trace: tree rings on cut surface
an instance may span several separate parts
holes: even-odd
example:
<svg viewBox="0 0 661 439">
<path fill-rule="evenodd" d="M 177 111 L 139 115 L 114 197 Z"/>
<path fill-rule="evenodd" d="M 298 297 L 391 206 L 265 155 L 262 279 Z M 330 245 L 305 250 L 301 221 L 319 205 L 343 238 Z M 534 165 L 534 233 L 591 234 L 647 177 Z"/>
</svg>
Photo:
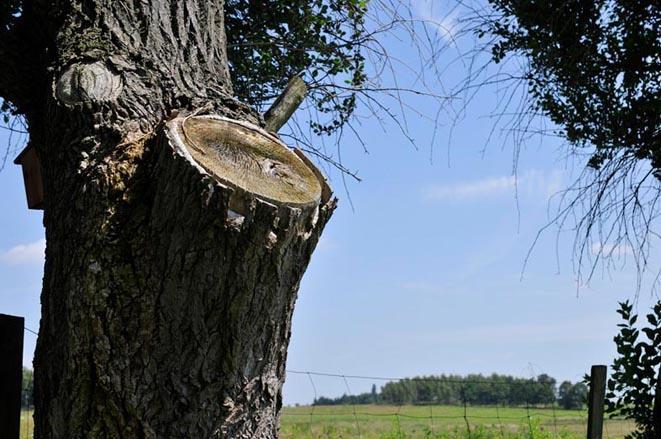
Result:
<svg viewBox="0 0 661 439">
<path fill-rule="evenodd" d="M 319 206 L 322 192 L 322 183 L 314 171 L 282 142 L 261 128 L 246 122 L 233 120 L 217 116 L 192 116 L 176 118 L 168 123 L 170 139 L 182 147 L 197 164 L 219 181 L 235 189 L 235 195 L 229 207 L 241 214 L 245 213 L 246 204 L 252 196 L 280 206 L 305 208 Z"/>
</svg>

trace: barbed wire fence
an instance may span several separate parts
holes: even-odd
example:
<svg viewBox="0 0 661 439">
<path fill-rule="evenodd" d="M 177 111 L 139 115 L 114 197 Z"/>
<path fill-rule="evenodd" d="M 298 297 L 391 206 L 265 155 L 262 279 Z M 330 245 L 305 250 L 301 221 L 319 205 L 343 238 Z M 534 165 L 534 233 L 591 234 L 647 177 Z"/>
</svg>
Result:
<svg viewBox="0 0 661 439">
<path fill-rule="evenodd" d="M 472 385 L 495 386 L 540 386 L 535 380 L 514 381 L 441 377 L 425 377 L 409 378 L 339 374 L 311 371 L 287 370 L 287 380 L 295 380 L 305 375 L 311 386 L 311 401 L 310 405 L 287 406 L 282 412 L 281 438 L 308 437 L 316 438 L 355 437 L 360 439 L 377 437 L 398 438 L 420 437 L 429 438 L 466 438 L 470 439 L 493 438 L 586 438 L 588 411 L 585 407 L 577 409 L 560 408 L 556 394 L 550 403 L 542 404 L 526 398 L 519 404 L 498 403 L 494 404 L 481 404 L 473 402 L 468 387 Z M 452 384 L 459 387 L 460 400 L 456 401 L 444 401 L 439 398 L 392 401 L 377 400 L 370 403 L 357 403 L 349 382 L 386 383 L 431 382 L 437 384 Z M 318 382 L 321 378 L 338 380 L 336 388 L 346 387 L 345 402 L 326 405 L 320 399 Z M 634 426 L 630 420 L 613 418 L 605 420 L 603 437 L 608 439 L 623 438 L 633 430 Z M 523 391 L 518 393 L 529 396 L 530 392 Z M 301 434 L 304 423 L 306 434 Z"/>
<path fill-rule="evenodd" d="M 354 438 L 363 439 L 381 437 L 401 439 L 412 437 L 455 439 L 460 438 L 476 439 L 491 438 L 509 439 L 514 438 L 560 438 L 585 437 L 588 413 L 585 408 L 570 410 L 560 408 L 555 396 L 550 404 L 535 403 L 526 396 L 521 404 L 508 404 L 501 401 L 494 404 L 476 404 L 468 386 L 483 386 L 478 389 L 483 392 L 491 387 L 491 391 L 503 390 L 504 386 L 539 386 L 539 382 L 531 380 L 514 381 L 487 379 L 472 379 L 449 376 L 404 378 L 398 377 L 352 375 L 288 369 L 287 380 L 304 379 L 309 385 L 311 401 L 308 405 L 296 406 L 286 406 L 282 413 L 281 438 Z M 381 391 L 389 383 L 403 383 L 409 386 L 410 393 L 397 400 L 372 400 L 369 404 L 358 403 L 351 389 L 354 383 L 360 388 L 365 388 L 365 382 L 382 384 Z M 412 383 L 429 382 L 433 384 L 451 384 L 461 397 L 457 399 L 440 398 L 436 395 L 428 395 L 428 399 L 410 397 L 416 392 Z M 318 404 L 322 397 L 318 380 L 323 379 L 337 380 L 335 388 L 345 388 L 348 403 L 325 405 Z M 29 439 L 33 438 L 33 402 L 30 396 L 23 395 L 20 438 Z M 620 419 L 608 419 L 604 424 L 604 439 L 622 438 L 634 428 L 631 421 Z M 32 389 L 33 372 L 24 374 L 23 386 Z M 25 326 L 25 334 L 36 338 L 37 332 Z M 518 391 L 519 395 L 530 395 L 525 391 Z"/>
</svg>

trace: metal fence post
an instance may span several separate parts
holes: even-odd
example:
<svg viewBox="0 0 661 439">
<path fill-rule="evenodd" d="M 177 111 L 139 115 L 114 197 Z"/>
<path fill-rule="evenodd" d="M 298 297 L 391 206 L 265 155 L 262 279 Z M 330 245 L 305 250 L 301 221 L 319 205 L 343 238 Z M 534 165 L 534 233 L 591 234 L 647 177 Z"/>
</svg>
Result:
<svg viewBox="0 0 661 439">
<path fill-rule="evenodd" d="M 603 365 L 593 365 L 591 369 L 588 402 L 588 416 L 587 439 L 602 439 L 604 418 L 605 396 L 606 383 L 607 367 Z"/>
<path fill-rule="evenodd" d="M 19 439 L 20 429 L 22 374 L 22 365 L 24 330 L 24 318 L 0 314 L 0 437 L 8 439 Z"/>
</svg>

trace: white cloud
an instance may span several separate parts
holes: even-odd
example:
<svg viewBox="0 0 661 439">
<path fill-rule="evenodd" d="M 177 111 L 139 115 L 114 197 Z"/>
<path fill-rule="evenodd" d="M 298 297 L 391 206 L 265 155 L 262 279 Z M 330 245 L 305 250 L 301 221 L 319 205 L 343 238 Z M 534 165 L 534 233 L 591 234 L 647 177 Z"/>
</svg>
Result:
<svg viewBox="0 0 661 439">
<path fill-rule="evenodd" d="M 18 245 L 4 252 L 0 253 L 0 262 L 10 265 L 39 264 L 43 263 L 44 259 L 46 241 L 43 238 L 35 242 L 27 244 Z"/>
<path fill-rule="evenodd" d="M 415 0 L 415 10 L 419 17 L 435 27 L 439 35 L 448 42 L 452 42 L 455 38 L 458 27 L 458 13 L 456 10 L 443 14 L 438 6 L 441 2 L 437 0 Z"/>
<path fill-rule="evenodd" d="M 562 174 L 558 171 L 545 172 L 534 170 L 529 170 L 518 176 L 513 175 L 488 178 L 484 179 L 451 184 L 444 184 L 428 186 L 424 191 L 426 198 L 433 200 L 446 200 L 463 201 L 481 198 L 515 194 L 515 190 L 521 195 L 543 196 L 547 199 L 562 188 Z"/>
<path fill-rule="evenodd" d="M 430 334 L 424 338 L 424 342 L 435 343 L 455 343 L 470 344 L 487 342 L 495 344 L 542 343 L 573 342 L 590 342 L 603 341 L 609 337 L 603 334 L 609 334 L 612 327 L 612 322 L 600 316 L 593 315 L 575 319 L 568 319 L 551 322 L 534 322 L 508 323 L 480 326 L 469 328 L 460 328 L 440 334 Z"/>
<path fill-rule="evenodd" d="M 426 192 L 429 198 L 441 200 L 447 199 L 462 200 L 492 195 L 498 195 L 509 192 L 516 185 L 516 180 L 514 176 L 506 176 L 453 184 L 435 185 L 428 188 Z"/>
</svg>

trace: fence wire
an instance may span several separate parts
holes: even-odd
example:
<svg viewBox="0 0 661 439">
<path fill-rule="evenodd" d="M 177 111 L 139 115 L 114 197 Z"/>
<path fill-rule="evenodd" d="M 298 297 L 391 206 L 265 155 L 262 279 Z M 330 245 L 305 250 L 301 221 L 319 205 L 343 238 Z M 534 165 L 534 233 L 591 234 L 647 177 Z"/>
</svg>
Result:
<svg viewBox="0 0 661 439">
<path fill-rule="evenodd" d="M 418 377 L 410 378 L 340 374 L 313 371 L 287 370 L 288 376 L 307 376 L 313 402 L 320 400 L 318 380 L 323 378 L 340 380 L 339 385 L 345 388 L 348 396 L 353 398 L 350 381 L 367 381 L 384 383 L 412 383 L 430 381 L 459 385 L 461 398 L 453 404 L 441 404 L 436 400 L 418 400 L 413 404 L 402 401 L 396 404 L 361 404 L 354 402 L 325 407 L 314 403 L 299 408 L 286 407 L 282 412 L 281 438 L 305 437 L 316 438 L 339 438 L 354 437 L 360 439 L 383 437 L 402 439 L 412 437 L 437 438 L 454 438 L 465 437 L 469 439 L 494 438 L 562 438 L 585 437 L 587 418 L 587 409 L 572 410 L 570 416 L 565 408 L 558 413 L 557 400 L 546 406 L 532 404 L 527 399 L 523 405 L 514 406 L 501 404 L 489 405 L 477 405 L 471 403 L 466 386 L 472 384 L 511 386 L 538 385 L 532 380 L 514 381 L 487 379 L 471 379 L 447 377 Z M 608 439 L 623 438 L 633 430 L 633 424 L 629 421 L 608 419 L 604 423 L 604 437 Z M 24 395 L 20 434 L 21 439 L 33 438 L 32 400 Z M 386 432 L 375 431 L 373 426 L 374 421 L 392 420 L 391 428 Z M 302 417 L 308 418 L 304 433 L 289 427 L 297 425 Z M 33 387 L 33 373 L 29 372 L 24 379 L 24 386 Z M 36 337 L 37 332 L 25 327 L 25 333 Z M 349 429 L 342 429 L 346 419 L 351 419 Z M 420 425 L 425 425 L 424 431 L 420 431 Z M 489 414 L 488 410 L 494 410 L 496 414 Z"/>
<path fill-rule="evenodd" d="M 281 437 L 344 438 L 348 437 L 367 438 L 385 437 L 398 439 L 413 437 L 436 438 L 455 438 L 464 437 L 469 439 L 494 438 L 508 439 L 513 438 L 584 438 L 587 430 L 587 412 L 585 408 L 569 410 L 558 407 L 556 394 L 551 403 L 544 405 L 525 400 L 522 404 L 513 406 L 505 404 L 486 405 L 472 404 L 467 394 L 467 384 L 492 384 L 512 386 L 539 385 L 537 381 L 516 382 L 481 379 L 460 379 L 449 377 L 427 377 L 407 378 L 354 375 L 295 370 L 287 370 L 288 379 L 305 374 L 311 386 L 313 402 L 309 407 L 286 407 L 283 412 L 281 426 Z M 353 399 L 356 395 L 351 392 L 350 381 L 367 381 L 385 383 L 409 383 L 419 381 L 433 381 L 460 385 L 461 399 L 453 404 L 441 404 L 436 400 L 393 403 L 380 401 L 369 404 L 356 403 Z M 339 380 L 335 388 L 345 387 L 349 403 L 328 405 L 318 404 L 321 388 L 318 381 L 322 379 Z M 604 439 L 622 438 L 633 430 L 633 422 L 621 419 L 606 419 L 604 423 Z M 300 410 L 308 414 L 306 430 L 310 435 L 300 435 L 297 426 L 301 423 Z M 383 420 L 391 420 L 392 424 L 389 429 Z M 420 430 L 422 423 L 426 423 L 426 429 Z"/>
</svg>

